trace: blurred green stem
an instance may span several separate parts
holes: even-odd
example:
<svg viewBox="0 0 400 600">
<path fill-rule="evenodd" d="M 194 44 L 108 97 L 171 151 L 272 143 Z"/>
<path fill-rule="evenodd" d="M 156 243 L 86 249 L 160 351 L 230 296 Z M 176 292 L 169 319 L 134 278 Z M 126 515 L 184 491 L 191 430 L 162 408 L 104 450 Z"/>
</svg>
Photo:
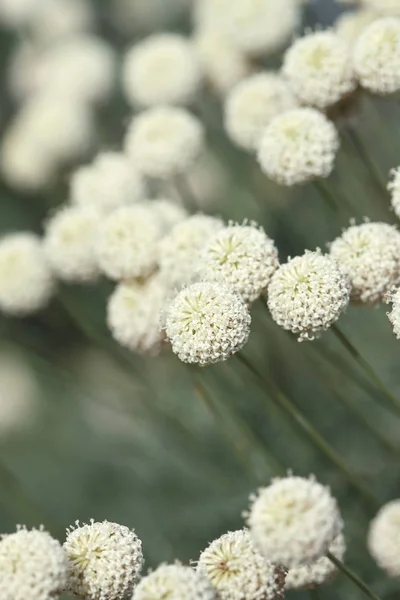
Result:
<svg viewBox="0 0 400 600">
<path fill-rule="evenodd" d="M 312 182 L 312 184 L 317 191 L 320 196 L 322 196 L 326 203 L 331 209 L 339 218 L 343 222 L 347 222 L 352 214 L 352 209 L 348 207 L 346 199 L 336 190 L 333 191 L 329 186 L 325 180 L 321 179 L 317 179 Z"/>
<path fill-rule="evenodd" d="M 338 559 L 330 552 L 328 552 L 327 556 L 336 567 L 361 590 L 372 600 L 381 600 L 369 587 L 357 574 L 347 567 Z"/>
</svg>

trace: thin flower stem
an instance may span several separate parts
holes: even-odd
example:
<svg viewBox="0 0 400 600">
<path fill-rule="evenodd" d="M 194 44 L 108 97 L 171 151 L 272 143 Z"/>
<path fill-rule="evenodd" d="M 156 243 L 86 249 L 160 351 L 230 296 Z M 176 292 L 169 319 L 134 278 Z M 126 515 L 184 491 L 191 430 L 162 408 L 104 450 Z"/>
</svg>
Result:
<svg viewBox="0 0 400 600">
<path fill-rule="evenodd" d="M 361 590 L 372 600 L 381 600 L 381 598 L 375 594 L 363 580 L 353 571 L 346 566 L 330 552 L 328 552 L 327 556 L 336 567 Z"/>
<path fill-rule="evenodd" d="M 352 214 L 352 210 L 348 208 L 346 199 L 340 194 L 337 191 L 333 192 L 323 179 L 313 180 L 312 184 L 319 194 L 319 195 L 323 197 L 325 201 L 332 211 L 336 213 L 339 218 L 344 222 L 347 222 L 349 218 Z"/>
<path fill-rule="evenodd" d="M 362 480 L 349 468 L 345 462 L 336 452 L 324 439 L 309 421 L 289 398 L 253 366 L 249 360 L 240 352 L 236 356 L 259 381 L 267 387 L 269 398 L 284 411 L 285 411 L 312 442 L 314 446 L 342 471 L 348 480 L 364 499 L 370 509 L 376 511 L 381 504 L 378 498 L 367 488 Z M 265 391 L 263 385 L 259 386 Z"/>
</svg>

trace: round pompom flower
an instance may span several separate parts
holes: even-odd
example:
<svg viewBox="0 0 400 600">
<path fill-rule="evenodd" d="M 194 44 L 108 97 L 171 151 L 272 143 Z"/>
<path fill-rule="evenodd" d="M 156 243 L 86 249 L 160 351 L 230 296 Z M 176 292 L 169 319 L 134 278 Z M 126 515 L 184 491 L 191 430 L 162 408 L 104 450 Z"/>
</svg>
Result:
<svg viewBox="0 0 400 600">
<path fill-rule="evenodd" d="M 332 172 L 337 151 L 339 147 L 339 138 L 335 126 L 320 112 L 311 108 L 302 108 L 289 111 L 275 117 L 266 128 L 262 134 L 259 147 L 258 158 L 261 168 L 267 176 L 278 183 L 288 186 L 303 183 L 318 178 L 326 178 Z"/>
<path fill-rule="evenodd" d="M 353 60 L 355 72 L 362 86 L 372 92 L 379 95 L 386 95 L 394 93 L 400 89 L 400 18 L 389 17 L 377 20 L 367 27 L 359 37 L 354 47 Z"/>
<path fill-rule="evenodd" d="M 400 574 L 400 500 L 394 500 L 382 506 L 370 525 L 368 536 L 368 547 L 370 553 L 380 567 L 386 571 L 389 576 L 399 578 Z"/>
<path fill-rule="evenodd" d="M 168 292 L 158 277 L 152 277 L 146 281 L 136 280 L 119 283 L 109 300 L 107 310 L 107 322 L 114 338 L 122 345 L 135 352 L 142 354 L 155 355 L 160 350 L 164 335 L 160 324 L 161 312 Z"/>
<path fill-rule="evenodd" d="M 228 532 L 212 542 L 201 554 L 197 566 L 197 570 L 208 578 L 217 591 L 218 600 L 278 600 L 284 596 L 286 569 L 274 564 L 261 555 L 255 547 L 248 530 L 240 530 L 232 532 Z"/>
<path fill-rule="evenodd" d="M 289 569 L 286 578 L 285 585 L 286 589 L 308 589 L 328 583 L 334 578 L 337 573 L 337 568 L 333 562 L 325 556 L 318 559 L 314 562 L 308 565 L 299 566 Z M 339 533 L 330 545 L 328 549 L 331 554 L 335 556 L 338 560 L 342 561 L 346 550 L 346 545 L 343 533 Z"/>
<path fill-rule="evenodd" d="M 106 521 L 96 522 L 92 521 L 88 524 L 81 525 L 77 522 L 75 528 L 71 527 L 67 532 L 67 536 L 64 547 L 69 563 L 69 572 L 67 586 L 67 590 L 82 600 L 122 600 L 132 593 L 142 570 L 143 564 L 142 544 L 134 531 L 125 526 Z"/>
<path fill-rule="evenodd" d="M 251 316 L 248 309 L 243 300 L 226 285 L 206 282 L 202 282 L 193 284 L 182 290 L 171 302 L 166 312 L 165 323 L 165 330 L 173 351 L 183 362 L 196 363 L 203 366 L 228 359 L 232 355 L 240 350 L 246 343 L 250 333 Z"/>
<path fill-rule="evenodd" d="M 164 33 L 152 36 L 133 47 L 128 53 L 125 59 L 123 74 L 124 91 L 127 98 L 133 105 L 152 106 L 164 104 L 187 104 L 192 100 L 200 84 L 201 76 L 198 58 L 192 43 L 181 35 Z"/>
<path fill-rule="evenodd" d="M 29 530 L 22 526 L 14 533 L 0 536 L 0 561 L 1 583 L 1 597 L 7 600 L 57 600 L 66 585 L 68 567 L 67 558 L 61 545 L 43 529 L 35 529 Z"/>
<path fill-rule="evenodd" d="M 278 253 L 273 241 L 267 236 L 263 229 L 253 224 L 247 225 L 231 225 L 221 230 L 210 239 L 201 253 L 198 268 L 199 275 L 202 280 L 227 284 L 247 302 L 254 302 L 267 287 L 273 274 L 279 265 Z"/>
<path fill-rule="evenodd" d="M 200 153 L 203 147 L 204 132 L 201 122 L 188 112 L 182 109 L 171 107 L 161 107 L 148 110 L 133 119 L 126 136 L 126 150 L 132 162 L 143 175 L 150 177 L 167 179 L 176 175 L 188 171 Z"/>
<path fill-rule="evenodd" d="M 325 555 L 333 541 L 342 529 L 342 521 L 335 498 L 331 494 L 329 488 L 322 485 L 313 478 L 305 478 L 293 476 L 274 479 L 269 486 L 259 490 L 258 496 L 254 498 L 248 516 L 248 523 L 253 541 L 261 553 L 270 560 L 289 569 L 298 566 L 310 564 Z"/>
<path fill-rule="evenodd" d="M 104 213 L 109 212 L 120 206 L 132 203 L 142 199 L 145 194 L 145 185 L 142 176 L 138 173 L 124 154 L 116 152 L 105 152 L 98 155 L 92 164 L 81 167 L 72 174 L 71 181 L 71 199 L 73 203 L 85 207 L 91 207 Z"/>
<path fill-rule="evenodd" d="M 353 70 L 350 51 L 346 43 L 341 38 L 331 31 L 324 31 L 309 34 L 298 40 L 285 53 L 282 71 L 300 102 L 323 110 L 332 106 L 356 89 L 356 81 Z"/>
<path fill-rule="evenodd" d="M 35 312 L 45 307 L 48 303 L 54 291 L 54 281 L 40 239 L 32 233 L 17 233 L 6 236 L 0 240 L 0 310 L 10 315 L 23 315 Z"/>
<path fill-rule="evenodd" d="M 171 565 L 161 564 L 156 570 L 151 572 L 140 581 L 135 590 L 132 600 L 159 600 L 166 597 L 170 600 L 215 600 L 215 592 L 208 579 L 190 567 L 177 564 Z"/>
<path fill-rule="evenodd" d="M 268 290 L 268 306 L 272 317 L 278 325 L 298 335 L 300 341 L 314 339 L 336 322 L 349 303 L 351 287 L 349 277 L 341 265 L 329 256 L 324 255 L 318 252 L 307 252 L 303 255 L 292 258 L 285 264 L 281 265 L 272 277 Z"/>
<path fill-rule="evenodd" d="M 351 298 L 353 302 L 360 303 L 376 304 L 384 301 L 386 294 L 390 292 L 392 288 L 400 284 L 400 232 L 393 226 L 382 222 L 371 223 L 367 222 L 360 225 L 354 225 L 345 230 L 340 237 L 333 241 L 330 247 L 330 255 L 339 262 L 350 276 L 352 287 Z"/>
<path fill-rule="evenodd" d="M 238 145 L 248 150 L 253 150 L 257 148 L 265 128 L 276 115 L 296 107 L 297 102 L 287 83 L 279 74 L 270 72 L 254 75 L 244 80 L 234 87 L 226 99 L 224 110 L 224 117 L 225 127 L 230 138 Z"/>
<path fill-rule="evenodd" d="M 157 263 L 158 243 L 160 235 L 160 222 L 146 205 L 138 205 L 119 208 L 106 217 L 100 227 L 96 247 L 97 258 L 101 271 L 111 279 L 127 279 L 148 276 L 155 268 Z"/>
<path fill-rule="evenodd" d="M 44 240 L 44 249 L 49 263 L 55 275 L 62 280 L 69 282 L 92 282 L 99 276 L 99 269 L 95 249 L 100 223 L 100 219 L 98 213 L 90 207 L 74 206 L 63 208 L 47 222 Z"/>
<path fill-rule="evenodd" d="M 388 317 L 392 325 L 393 331 L 397 339 L 400 339 L 400 288 L 393 293 L 387 295 L 387 301 L 392 303 L 392 309 L 390 313 L 388 313 Z"/>
<path fill-rule="evenodd" d="M 223 221 L 217 218 L 201 214 L 197 214 L 192 216 L 173 227 L 169 234 L 162 239 L 159 246 L 159 259 L 160 273 L 163 280 L 172 288 L 179 287 L 192 281 L 196 278 L 199 257 L 202 249 L 211 237 L 223 227 Z"/>
</svg>

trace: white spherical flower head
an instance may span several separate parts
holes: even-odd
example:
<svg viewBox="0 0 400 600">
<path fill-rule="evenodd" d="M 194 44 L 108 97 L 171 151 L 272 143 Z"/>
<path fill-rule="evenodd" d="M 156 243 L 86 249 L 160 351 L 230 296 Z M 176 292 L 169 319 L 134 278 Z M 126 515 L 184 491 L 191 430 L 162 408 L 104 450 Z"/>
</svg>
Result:
<svg viewBox="0 0 400 600">
<path fill-rule="evenodd" d="M 226 99 L 224 110 L 225 127 L 231 139 L 238 145 L 248 150 L 256 150 L 265 128 L 276 115 L 296 107 L 297 103 L 294 96 L 285 80 L 278 73 L 267 72 L 254 75 L 240 82 L 230 93 Z"/>
<path fill-rule="evenodd" d="M 166 335 L 170 342 L 174 353 L 185 363 L 195 363 L 203 366 L 226 360 L 232 355 L 240 350 L 246 343 L 250 333 L 251 316 L 248 309 L 243 300 L 226 285 L 206 282 L 200 282 L 183 289 L 171 302 L 166 313 L 165 324 Z"/>
<path fill-rule="evenodd" d="M 283 73 L 300 102 L 324 110 L 332 106 L 355 90 L 356 86 L 356 80 L 354 75 L 349 47 L 341 38 L 331 31 L 324 31 L 309 34 L 294 43 L 285 54 L 283 66 Z"/>
<path fill-rule="evenodd" d="M 286 570 L 265 559 L 255 547 L 247 529 L 227 533 L 212 542 L 201 554 L 197 566 L 197 570 L 208 578 L 217 591 L 218 600 L 278 600 L 284 596 Z"/>
<path fill-rule="evenodd" d="M 203 147 L 204 133 L 201 122 L 188 112 L 182 109 L 170 107 L 161 107 L 148 110 L 135 117 L 127 133 L 126 140 L 126 150 L 132 162 L 143 175 L 156 178 L 166 179 L 188 171 L 199 155 Z"/>
<path fill-rule="evenodd" d="M 149 209 L 153 211 L 155 217 L 159 220 L 163 234 L 167 234 L 176 225 L 187 219 L 189 216 L 184 207 L 176 201 L 165 198 L 158 198 L 150 201 L 148 205 Z"/>
<path fill-rule="evenodd" d="M 368 547 L 370 553 L 380 567 L 386 571 L 389 576 L 399 578 L 400 574 L 400 500 L 394 500 L 382 506 L 370 525 L 368 536 Z"/>
<path fill-rule="evenodd" d="M 400 18 L 386 17 L 375 21 L 365 29 L 358 39 L 354 47 L 353 62 L 356 75 L 361 85 L 366 89 L 378 95 L 388 95 L 397 92 L 400 88 Z"/>
<path fill-rule="evenodd" d="M 388 301 L 392 303 L 392 309 L 390 313 L 388 313 L 388 317 L 391 323 L 393 328 L 393 332 L 398 340 L 400 337 L 400 290 L 397 290 L 395 293 L 388 296 Z"/>
<path fill-rule="evenodd" d="M 121 206 L 133 203 L 144 198 L 145 192 L 145 184 L 142 176 L 138 173 L 124 154 L 116 152 L 105 152 L 98 155 L 92 164 L 81 167 L 74 172 L 71 178 L 71 198 L 73 203 L 86 207 L 92 207 L 103 213 L 107 213 Z"/>
<path fill-rule="evenodd" d="M 63 208 L 47 222 L 44 243 L 44 249 L 49 263 L 55 275 L 66 282 L 78 282 L 82 283 L 95 281 L 100 273 L 95 249 L 100 223 L 100 218 L 98 213 L 90 207 L 74 206 Z"/>
<path fill-rule="evenodd" d="M 0 240 L 0 310 L 7 314 L 24 316 L 44 308 L 48 303 L 54 291 L 54 281 L 40 239 L 32 233 L 17 233 L 6 236 Z"/>
<path fill-rule="evenodd" d="M 392 171 L 392 180 L 388 183 L 388 188 L 391 194 L 391 204 L 396 216 L 400 218 L 400 167 Z"/>
<path fill-rule="evenodd" d="M 215 592 L 208 579 L 190 567 L 178 564 L 170 565 L 162 564 L 154 571 L 145 576 L 136 587 L 132 600 L 160 600 L 160 598 L 167 598 L 170 600 L 200 600 L 215 600 Z"/>
<path fill-rule="evenodd" d="M 133 530 L 121 525 L 107 521 L 97 522 L 92 521 L 88 524 L 81 525 L 77 522 L 76 527 L 68 530 L 64 547 L 69 563 L 69 572 L 67 590 L 82 600 L 122 600 L 132 593 L 142 570 L 143 564 L 142 543 Z"/>
<path fill-rule="evenodd" d="M 221 230 L 212 237 L 202 251 L 198 267 L 201 280 L 218 282 L 227 284 L 247 302 L 254 302 L 267 287 L 273 274 L 279 265 L 278 253 L 274 243 L 266 234 L 263 229 L 253 224 L 247 225 L 232 225 Z"/>
<path fill-rule="evenodd" d="M 96 247 L 97 258 L 101 271 L 110 278 L 115 280 L 142 277 L 148 276 L 156 267 L 158 255 L 158 242 L 161 234 L 159 221 L 147 206 L 138 204 L 119 208 L 106 217 L 101 224 L 99 231 Z"/>
<path fill-rule="evenodd" d="M 286 589 L 308 589 L 328 583 L 334 578 L 338 570 L 334 563 L 328 558 L 324 556 L 318 559 L 314 562 L 310 564 L 292 568 L 287 572 L 285 584 Z M 343 561 L 344 556 L 346 549 L 345 537 L 340 532 L 330 545 L 328 549 L 331 554 L 335 556 L 338 560 Z"/>
<path fill-rule="evenodd" d="M 393 226 L 378 222 L 351 226 L 330 245 L 330 255 L 339 262 L 350 276 L 352 287 L 351 301 L 358 303 L 376 304 L 383 301 L 392 288 L 400 284 L 400 232 Z"/>
<path fill-rule="evenodd" d="M 317 252 L 307 252 L 303 255 L 292 258 L 285 264 L 281 265 L 272 277 L 268 290 L 268 306 L 272 317 L 278 325 L 298 335 L 299 341 L 315 339 L 337 321 L 349 302 L 351 287 L 349 277 L 340 264 L 330 257 Z"/>
<path fill-rule="evenodd" d="M 311 108 L 301 108 L 289 111 L 275 117 L 263 132 L 259 147 L 258 158 L 261 168 L 267 176 L 278 183 L 288 186 L 299 184 L 318 178 L 325 178 L 329 176 L 333 169 L 337 151 L 339 147 L 339 140 L 338 133 L 334 125 L 320 112 Z"/>
<path fill-rule="evenodd" d="M 200 252 L 212 236 L 220 230 L 224 225 L 223 221 L 217 218 L 200 214 L 192 216 L 173 227 L 169 234 L 162 239 L 159 246 L 159 258 L 160 274 L 163 280 L 172 288 L 179 288 L 195 279 L 196 275 Z"/>
<path fill-rule="evenodd" d="M 342 13 L 336 20 L 334 26 L 335 31 L 338 37 L 340 37 L 343 41 L 352 46 L 356 41 L 364 29 L 380 17 L 376 11 L 361 7 L 354 11 Z"/>
<path fill-rule="evenodd" d="M 313 478 L 289 477 L 275 479 L 269 486 L 261 489 L 252 504 L 248 517 L 248 523 L 253 541 L 263 555 L 273 562 L 280 564 L 289 569 L 295 567 L 312 563 L 326 554 L 331 544 L 342 528 L 342 522 L 336 501 L 328 488 L 320 484 Z"/>
<path fill-rule="evenodd" d="M 128 53 L 125 59 L 123 74 L 123 82 L 125 94 L 130 103 L 134 105 L 151 106 L 166 104 L 186 104 L 192 101 L 200 85 L 201 77 L 199 62 L 193 44 L 187 39 L 182 36 L 174 34 L 158 34 L 150 37 L 132 48 Z"/>
<path fill-rule="evenodd" d="M 68 567 L 67 559 L 62 547 L 58 541 L 53 538 L 43 529 L 35 529 L 31 530 L 21 527 L 14 533 L 0 536 L 0 553 L 1 597 L 8 600 L 56 600 L 62 592 L 66 584 Z"/>
<path fill-rule="evenodd" d="M 113 336 L 120 344 L 137 353 L 151 355 L 157 354 L 161 348 L 164 336 L 160 324 L 161 312 L 167 296 L 167 289 L 157 276 L 144 281 L 134 280 L 118 284 L 108 303 L 107 314 L 107 322 Z"/>
</svg>

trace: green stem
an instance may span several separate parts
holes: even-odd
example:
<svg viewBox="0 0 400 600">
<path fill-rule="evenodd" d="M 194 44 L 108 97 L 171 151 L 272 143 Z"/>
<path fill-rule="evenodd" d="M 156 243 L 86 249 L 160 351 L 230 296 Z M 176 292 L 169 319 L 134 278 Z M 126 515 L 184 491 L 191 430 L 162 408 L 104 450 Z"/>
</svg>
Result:
<svg viewBox="0 0 400 600">
<path fill-rule="evenodd" d="M 387 195 L 386 185 L 378 169 L 366 149 L 363 141 L 356 130 L 352 127 L 348 127 L 345 134 L 349 139 L 357 152 L 368 172 L 373 183 L 380 195 L 384 193 L 384 199 Z"/>
<path fill-rule="evenodd" d="M 381 600 L 379 596 L 372 592 L 368 586 L 357 574 L 347 567 L 338 559 L 330 552 L 328 552 L 327 556 L 336 567 L 361 590 L 372 600 Z"/>
</svg>

